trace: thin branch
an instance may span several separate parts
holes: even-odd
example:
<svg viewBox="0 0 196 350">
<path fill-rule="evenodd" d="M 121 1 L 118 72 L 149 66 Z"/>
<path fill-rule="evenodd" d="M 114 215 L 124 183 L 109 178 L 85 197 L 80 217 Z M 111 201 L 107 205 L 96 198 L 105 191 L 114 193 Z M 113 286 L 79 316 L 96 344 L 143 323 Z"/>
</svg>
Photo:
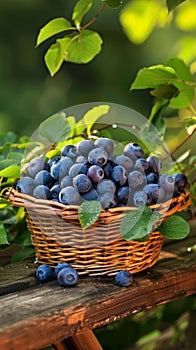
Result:
<svg viewBox="0 0 196 350">
<path fill-rule="evenodd" d="M 96 15 L 87 23 L 79 29 L 81 30 L 81 31 L 85 29 L 95 22 L 96 20 L 100 15 L 103 11 L 106 5 L 105 2 L 100 8 Z"/>
</svg>

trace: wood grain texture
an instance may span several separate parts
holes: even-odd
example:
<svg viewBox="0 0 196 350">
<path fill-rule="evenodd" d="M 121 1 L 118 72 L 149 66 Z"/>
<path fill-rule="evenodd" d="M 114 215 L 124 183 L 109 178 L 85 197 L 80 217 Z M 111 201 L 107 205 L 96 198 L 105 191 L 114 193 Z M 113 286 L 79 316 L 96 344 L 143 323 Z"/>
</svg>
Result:
<svg viewBox="0 0 196 350">
<path fill-rule="evenodd" d="M 195 234 L 186 239 L 171 243 L 165 247 L 157 264 L 148 270 L 134 275 L 134 282 L 130 287 L 126 288 L 119 287 L 114 284 L 113 278 L 109 277 L 103 278 L 81 277 L 77 286 L 73 288 L 63 288 L 59 286 L 56 280 L 42 285 L 35 280 L 35 270 L 37 266 L 31 262 L 19 263 L 0 268 L 0 350 L 9 350 L 22 349 L 29 350 L 37 349 L 50 344 L 59 344 L 66 338 L 101 326 L 141 311 L 146 310 L 179 298 L 195 294 L 196 290 L 196 253 L 187 251 L 188 247 L 195 243 Z"/>
</svg>

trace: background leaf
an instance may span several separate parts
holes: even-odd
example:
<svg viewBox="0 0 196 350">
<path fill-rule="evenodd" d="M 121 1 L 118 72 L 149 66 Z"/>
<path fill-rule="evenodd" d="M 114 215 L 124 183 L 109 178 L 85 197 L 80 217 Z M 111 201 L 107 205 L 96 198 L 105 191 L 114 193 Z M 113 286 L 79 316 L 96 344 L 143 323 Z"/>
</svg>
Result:
<svg viewBox="0 0 196 350">
<path fill-rule="evenodd" d="M 166 2 L 168 9 L 169 12 L 172 11 L 172 10 L 186 0 L 166 0 Z"/>
<path fill-rule="evenodd" d="M 20 166 L 14 165 L 13 166 L 9 166 L 6 168 L 0 171 L 0 177 L 13 178 L 19 178 L 20 176 Z"/>
<path fill-rule="evenodd" d="M 0 222 L 0 245 L 9 244 L 8 240 L 7 239 L 7 235 L 6 231 L 2 222 Z"/>
<path fill-rule="evenodd" d="M 69 135 L 70 131 L 70 127 L 68 122 L 67 122 L 65 113 L 64 112 L 60 112 L 47 119 L 39 125 L 39 136 L 49 141 L 53 144 L 56 144 L 57 142 L 65 140 Z"/>
<path fill-rule="evenodd" d="M 72 18 L 76 26 L 80 25 L 82 19 L 85 14 L 89 11 L 92 6 L 92 0 L 81 0 L 76 3 L 76 4 L 73 11 Z"/>
<path fill-rule="evenodd" d="M 56 18 L 47 23 L 40 31 L 38 35 L 37 40 L 36 46 L 40 45 L 43 42 L 49 38 L 57 34 L 66 30 L 69 30 L 71 27 L 71 25 L 69 21 L 64 18 L 60 17 L 58 18 Z"/>
<path fill-rule="evenodd" d="M 93 201 L 87 201 L 83 202 L 78 210 L 79 219 L 81 224 L 82 229 L 85 229 L 90 226 L 95 222 L 96 222 L 102 209 L 102 207 L 99 201 L 91 200 Z"/>
<path fill-rule="evenodd" d="M 124 0 L 102 0 L 107 6 L 112 8 L 116 8 L 122 5 L 123 1 Z"/>
<path fill-rule="evenodd" d="M 160 227 L 159 228 L 160 233 L 165 237 L 169 239 L 182 239 L 186 237 L 189 233 L 190 231 L 190 227 L 188 223 L 181 217 L 176 215 L 172 215 L 172 216 L 163 221 Z"/>
</svg>

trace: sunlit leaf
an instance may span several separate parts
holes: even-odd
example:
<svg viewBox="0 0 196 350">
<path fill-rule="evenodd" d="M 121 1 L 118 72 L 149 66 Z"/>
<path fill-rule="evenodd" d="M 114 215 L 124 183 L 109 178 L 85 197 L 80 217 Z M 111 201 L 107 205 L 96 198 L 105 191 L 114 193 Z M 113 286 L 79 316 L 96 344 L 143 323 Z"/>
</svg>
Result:
<svg viewBox="0 0 196 350">
<path fill-rule="evenodd" d="M 184 31 L 192 31 L 196 29 L 196 22 L 195 18 L 196 8 L 196 2 L 194 1 L 186 1 L 186 3 L 181 7 L 179 7 L 175 17 L 175 23 L 177 27 Z"/>
<path fill-rule="evenodd" d="M 46 24 L 40 31 L 37 38 L 37 42 L 36 44 L 37 46 L 49 38 L 59 33 L 70 29 L 71 27 L 71 25 L 69 21 L 68 21 L 64 18 L 55 18 Z"/>
<path fill-rule="evenodd" d="M 19 178 L 20 176 L 20 166 L 15 165 L 11 165 L 6 168 L 0 171 L 0 177 L 11 178 Z"/>
<path fill-rule="evenodd" d="M 94 107 L 88 111 L 86 113 L 83 118 L 84 123 L 86 124 L 87 130 L 87 135 L 89 136 L 91 135 L 90 131 L 96 121 L 102 116 L 108 113 L 110 106 L 108 105 L 99 105 Z"/>
<path fill-rule="evenodd" d="M 61 39 L 57 39 L 56 43 L 50 46 L 50 47 L 46 53 L 44 59 L 47 67 L 52 77 L 53 76 L 54 76 L 60 68 L 63 62 L 64 62 L 65 54 L 66 49 L 69 44 L 71 40 L 70 36 L 65 38 Z"/>
<path fill-rule="evenodd" d="M 93 31 L 87 30 L 83 30 L 71 40 L 65 52 L 65 60 L 69 62 L 81 64 L 83 63 L 84 64 L 89 62 L 100 52 L 102 43 L 102 40 L 99 34 Z"/>
<path fill-rule="evenodd" d="M 92 0 L 79 0 L 76 4 L 73 11 L 72 18 L 76 26 L 80 25 L 82 19 L 85 14 L 89 11 L 92 6 Z"/>
<path fill-rule="evenodd" d="M 107 6 L 112 8 L 116 8 L 122 5 L 123 1 L 124 0 L 102 0 L 102 2 L 104 2 Z"/>
</svg>

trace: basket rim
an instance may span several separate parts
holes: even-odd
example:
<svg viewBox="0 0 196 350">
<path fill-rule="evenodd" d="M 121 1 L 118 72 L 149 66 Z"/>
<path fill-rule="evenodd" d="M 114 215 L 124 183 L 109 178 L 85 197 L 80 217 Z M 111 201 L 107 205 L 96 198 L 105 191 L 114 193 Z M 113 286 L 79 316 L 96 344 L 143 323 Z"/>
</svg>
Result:
<svg viewBox="0 0 196 350">
<path fill-rule="evenodd" d="M 52 207 L 55 211 L 55 209 L 60 212 L 73 211 L 77 211 L 81 207 L 77 205 L 65 205 L 61 203 L 50 200 L 38 199 L 30 195 L 24 194 L 19 192 L 12 187 L 5 193 L 5 198 L 14 206 L 22 207 L 26 208 L 30 207 L 38 210 L 42 208 L 45 209 Z M 169 207 L 173 204 L 175 204 L 175 206 L 179 205 L 179 211 L 180 211 L 187 207 L 191 204 L 192 200 L 190 196 L 190 192 L 186 191 L 185 193 L 181 193 L 180 196 L 172 198 L 170 200 L 156 204 L 150 205 L 149 208 L 153 209 L 157 209 L 161 213 L 165 213 Z M 106 210 L 102 209 L 100 216 L 106 216 L 123 213 L 130 211 L 136 210 L 139 208 L 134 206 L 128 207 L 120 207 L 110 208 Z"/>
</svg>

